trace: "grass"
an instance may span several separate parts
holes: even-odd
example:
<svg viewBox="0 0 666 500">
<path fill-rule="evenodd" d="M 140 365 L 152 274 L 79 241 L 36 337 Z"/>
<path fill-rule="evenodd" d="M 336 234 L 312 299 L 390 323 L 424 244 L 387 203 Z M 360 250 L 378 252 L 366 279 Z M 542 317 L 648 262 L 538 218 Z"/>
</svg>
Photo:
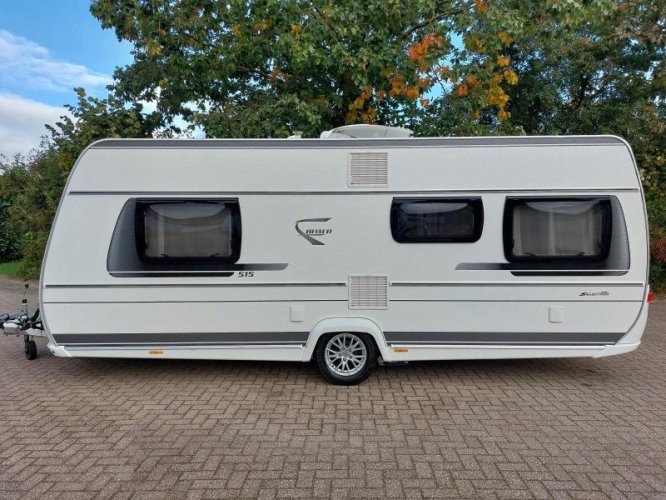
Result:
<svg viewBox="0 0 666 500">
<path fill-rule="evenodd" d="M 19 267 L 20 261 L 13 261 L 9 262 L 0 263 L 0 276 L 2 276 L 16 279 L 20 278 Z"/>
</svg>

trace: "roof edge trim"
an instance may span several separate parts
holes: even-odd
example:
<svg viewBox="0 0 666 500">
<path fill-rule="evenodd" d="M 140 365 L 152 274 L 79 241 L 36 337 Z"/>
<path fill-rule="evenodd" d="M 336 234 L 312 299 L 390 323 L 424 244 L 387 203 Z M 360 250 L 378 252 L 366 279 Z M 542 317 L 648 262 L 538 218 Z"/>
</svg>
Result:
<svg viewBox="0 0 666 500">
<path fill-rule="evenodd" d="M 451 137 L 388 139 L 381 138 L 373 139 L 338 139 L 334 141 L 323 139 L 302 139 L 297 141 L 284 139 L 123 139 L 117 138 L 100 140 L 90 145 L 88 149 L 117 149 L 128 148 L 171 149 L 169 148 L 184 149 L 252 148 L 261 149 L 306 149 L 319 148 L 323 149 L 342 148 L 379 148 L 458 147 L 511 146 L 557 146 L 626 145 L 622 138 L 614 136 L 601 135 L 597 136 L 509 136 L 487 137 Z"/>
</svg>

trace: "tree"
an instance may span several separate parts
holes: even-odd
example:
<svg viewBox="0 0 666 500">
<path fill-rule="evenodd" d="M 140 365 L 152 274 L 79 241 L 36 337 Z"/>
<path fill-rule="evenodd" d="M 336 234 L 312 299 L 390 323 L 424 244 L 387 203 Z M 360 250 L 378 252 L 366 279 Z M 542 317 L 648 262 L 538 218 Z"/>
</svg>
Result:
<svg viewBox="0 0 666 500">
<path fill-rule="evenodd" d="M 632 0 L 623 2 L 601 3 L 596 17 L 586 8 L 578 5 L 565 17 L 561 8 L 545 7 L 543 3 L 508 2 L 514 5 L 529 5 L 524 14 L 535 22 L 524 24 L 524 29 L 515 34 L 509 53 L 519 77 L 518 83 L 509 89 L 511 121 L 530 134 L 616 134 L 629 138 L 637 152 L 650 147 L 649 157 L 658 158 L 658 149 L 664 146 L 663 124 L 666 83 L 666 57 L 663 20 L 666 16 L 666 4 L 645 0 Z M 653 169 L 645 164 L 646 172 Z M 644 144 L 646 138 L 652 145 Z"/>
<path fill-rule="evenodd" d="M 502 111 L 506 103 L 503 89 L 517 78 L 499 54 L 505 44 L 491 32 L 492 44 L 468 31 L 478 17 L 489 15 L 486 0 L 369 0 L 361 3 L 355 0 L 268 0 L 260 1 L 180 0 L 94 0 L 91 10 L 105 28 L 115 28 L 118 38 L 133 43 L 134 63 L 115 72 L 114 93 L 125 101 L 155 100 L 159 114 L 168 121 L 180 116 L 193 125 L 200 125 L 209 137 L 284 136 L 297 129 L 312 137 L 327 128 L 359 122 L 417 126 L 433 97 L 452 87 L 461 96 L 486 87 L 493 90 L 483 95 Z M 457 41 L 462 35 L 473 51 L 485 46 L 485 52 L 471 62 L 461 57 L 462 52 Z"/>
</svg>

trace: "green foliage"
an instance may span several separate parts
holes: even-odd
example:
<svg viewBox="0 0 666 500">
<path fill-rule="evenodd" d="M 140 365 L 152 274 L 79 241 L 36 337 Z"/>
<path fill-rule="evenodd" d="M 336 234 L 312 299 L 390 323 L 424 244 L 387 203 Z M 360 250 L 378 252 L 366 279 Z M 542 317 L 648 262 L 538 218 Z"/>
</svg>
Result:
<svg viewBox="0 0 666 500">
<path fill-rule="evenodd" d="M 666 196 L 663 191 L 651 190 L 647 194 L 647 203 L 648 215 L 650 223 L 650 234 L 652 242 L 651 247 L 651 259 L 650 278 L 653 288 L 658 292 L 662 293 L 666 292 Z"/>
<path fill-rule="evenodd" d="M 93 1 L 91 11 L 106 28 L 114 27 L 119 38 L 134 43 L 134 63 L 116 72 L 115 92 L 127 100 L 156 99 L 160 113 L 168 119 L 181 115 L 193 124 L 201 125 L 209 136 L 227 137 L 236 136 L 286 136 L 290 130 L 299 130 L 311 136 L 330 126 L 345 124 L 349 104 L 359 96 L 368 81 L 377 79 L 383 66 L 404 66 L 403 26 L 417 19 L 414 9 L 431 2 L 353 2 L 308 2 L 271 0 L 260 2 L 185 1 L 174 4 L 166 1 L 114 0 Z"/>
<path fill-rule="evenodd" d="M 0 169 L 4 172 L 0 179 L 0 198 L 9 201 L 7 224 L 11 233 L 17 235 L 22 258 L 18 268 L 24 278 L 38 278 L 42 259 L 52 223 L 66 180 L 77 158 L 85 147 L 96 140 L 107 137 L 149 137 L 159 124 L 152 115 L 144 116 L 140 105 L 125 107 L 117 98 L 99 99 L 87 97 L 82 89 L 77 89 L 78 105 L 69 107 L 73 117 L 64 116 L 54 127 L 49 127 L 51 138 L 43 142 L 40 148 L 24 158 L 19 157 L 10 162 L 0 162 Z"/>
<path fill-rule="evenodd" d="M 666 264 L 662 261 L 657 261 L 653 260 L 650 264 L 650 285 L 653 291 L 659 294 L 663 294 L 666 293 Z"/>
<path fill-rule="evenodd" d="M 486 52 L 466 60 L 468 52 L 455 44 L 454 39 L 468 32 L 478 16 L 487 16 L 487 3 L 456 0 L 335 0 L 265 0 L 260 2 L 207 0 L 95 0 L 90 10 L 105 28 L 115 28 L 118 38 L 134 44 L 134 63 L 115 72 L 114 92 L 126 101 L 156 100 L 158 113 L 166 122 L 180 115 L 191 124 L 201 126 L 209 137 L 283 137 L 297 130 L 314 137 L 323 130 L 358 121 L 416 126 L 428 104 L 426 94 L 461 80 L 467 71 L 476 70 L 479 85 L 496 74 L 496 58 L 503 44 L 495 37 L 495 43 L 485 42 Z"/>
<path fill-rule="evenodd" d="M 8 200 L 0 198 L 0 263 L 10 261 L 18 258 L 20 254 L 19 242 L 17 237 L 8 221 L 8 210 L 11 204 Z"/>
<path fill-rule="evenodd" d="M 9 208 L 9 222 L 14 232 L 18 234 L 23 260 L 20 266 L 21 273 L 28 278 L 38 278 L 41 259 L 50 228 L 50 224 L 58 202 L 65 177 L 58 162 L 58 151 L 53 147 L 48 147 L 34 153 L 26 160 L 17 159 L 11 164 L 3 165 L 4 172 L 1 194 L 12 202 Z"/>
<path fill-rule="evenodd" d="M 542 3 L 532 3 L 524 14 L 538 22 L 527 24 L 510 48 L 510 54 L 520 79 L 517 84 L 509 89 L 511 122 L 529 134 L 614 134 L 626 138 L 632 146 L 648 192 L 664 194 L 666 183 L 666 159 L 664 155 L 666 144 L 666 107 L 664 101 L 666 86 L 666 74 L 664 28 L 659 24 L 666 16 L 666 4 L 647 0 L 635 0 L 622 2 L 598 2 L 597 15 L 592 16 L 581 5 L 544 8 Z M 584 16 L 567 21 L 563 30 L 562 8 L 572 7 Z"/>
<path fill-rule="evenodd" d="M 19 278 L 23 275 L 20 271 L 20 261 L 12 261 L 0 263 L 0 276 L 12 278 Z"/>
</svg>

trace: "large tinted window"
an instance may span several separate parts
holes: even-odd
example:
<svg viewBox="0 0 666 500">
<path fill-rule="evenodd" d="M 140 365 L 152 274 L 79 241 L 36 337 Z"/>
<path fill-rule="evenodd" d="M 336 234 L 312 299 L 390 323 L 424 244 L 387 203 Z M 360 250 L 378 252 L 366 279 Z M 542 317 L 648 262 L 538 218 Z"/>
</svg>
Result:
<svg viewBox="0 0 666 500">
<path fill-rule="evenodd" d="M 480 198 L 394 198 L 391 213 L 391 227 L 393 238 L 398 242 L 404 243 L 417 242 L 474 242 L 480 238 L 483 224 L 483 206 Z"/>
<path fill-rule="evenodd" d="M 612 227 L 612 212 L 610 198 L 509 198 L 506 203 L 504 229 L 505 256 L 511 261 L 580 260 L 605 260 L 609 255 Z"/>
<path fill-rule="evenodd" d="M 232 200 L 179 200 L 177 201 L 141 201 L 136 203 L 136 239 L 139 258 L 146 262 L 234 262 L 239 258 L 241 232 L 238 201 Z"/>
</svg>

